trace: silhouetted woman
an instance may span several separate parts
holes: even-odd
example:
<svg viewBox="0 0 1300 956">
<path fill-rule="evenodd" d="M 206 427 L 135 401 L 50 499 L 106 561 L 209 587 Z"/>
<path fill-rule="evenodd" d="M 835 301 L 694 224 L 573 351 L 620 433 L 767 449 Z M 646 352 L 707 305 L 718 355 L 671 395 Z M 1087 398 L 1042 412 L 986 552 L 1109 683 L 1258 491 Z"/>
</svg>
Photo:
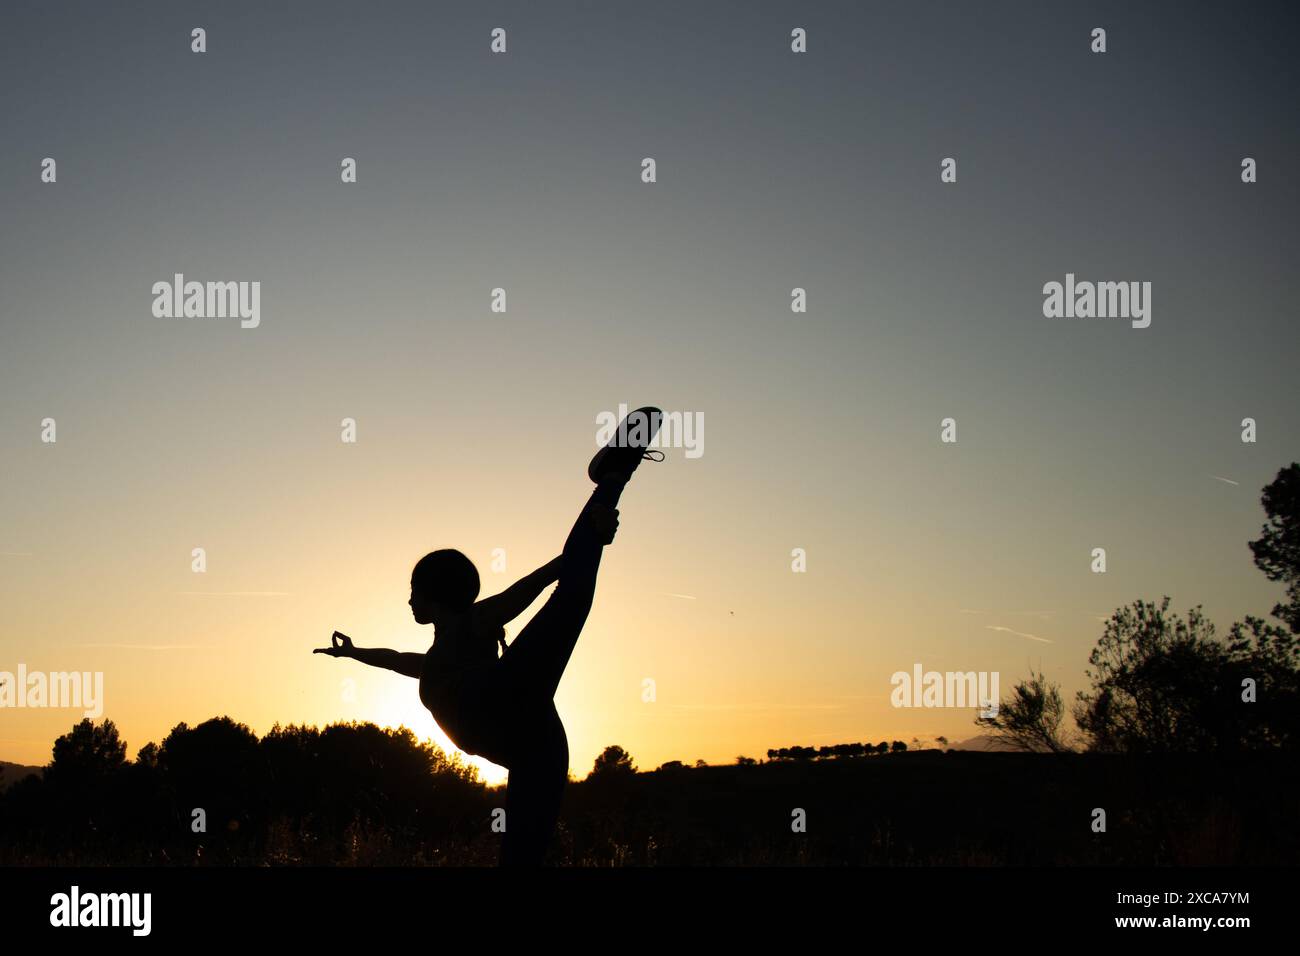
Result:
<svg viewBox="0 0 1300 956">
<path fill-rule="evenodd" d="M 579 514 L 560 556 L 495 596 L 476 602 L 480 584 L 475 565 L 458 550 L 438 550 L 423 557 L 412 570 L 410 606 L 416 622 L 435 626 L 435 642 L 425 654 L 355 647 L 347 636 L 335 631 L 331 646 L 313 651 L 386 668 L 419 679 L 419 697 L 457 748 L 508 768 L 506 819 L 500 859 L 501 865 L 536 865 L 542 863 L 559 811 L 568 774 L 568 737 L 552 700 L 590 609 L 603 547 L 612 541 L 617 525 L 617 500 L 659 429 L 663 413 L 649 406 L 630 413 L 609 443 L 595 455 L 587 471 L 596 488 Z M 507 647 L 504 640 L 504 624 L 521 614 L 551 582 L 558 582 L 554 594 Z"/>
</svg>

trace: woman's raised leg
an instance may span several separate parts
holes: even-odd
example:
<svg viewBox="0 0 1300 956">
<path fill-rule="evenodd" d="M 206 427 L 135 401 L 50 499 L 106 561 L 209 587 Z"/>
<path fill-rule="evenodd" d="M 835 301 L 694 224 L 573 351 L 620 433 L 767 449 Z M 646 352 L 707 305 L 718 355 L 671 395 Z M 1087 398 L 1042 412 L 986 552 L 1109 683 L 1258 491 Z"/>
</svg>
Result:
<svg viewBox="0 0 1300 956">
<path fill-rule="evenodd" d="M 506 650 L 499 664 L 513 693 L 549 700 L 553 697 L 592 605 L 599 566 L 604 546 L 604 533 L 596 512 L 600 509 L 613 510 L 626 483 L 624 475 L 610 475 L 601 481 L 580 513 L 565 543 L 560 573 L 555 591 L 540 611 L 530 621 Z"/>
<path fill-rule="evenodd" d="M 648 405 L 627 415 L 609 442 L 597 452 L 587 471 L 597 486 L 579 515 L 564 545 L 562 566 L 554 594 L 502 655 L 502 671 L 512 692 L 524 696 L 537 694 L 551 700 L 565 669 L 592 604 L 601 555 L 607 539 L 605 530 L 625 486 L 643 459 L 650 456 L 647 450 L 660 428 L 663 415 L 660 409 Z"/>
</svg>

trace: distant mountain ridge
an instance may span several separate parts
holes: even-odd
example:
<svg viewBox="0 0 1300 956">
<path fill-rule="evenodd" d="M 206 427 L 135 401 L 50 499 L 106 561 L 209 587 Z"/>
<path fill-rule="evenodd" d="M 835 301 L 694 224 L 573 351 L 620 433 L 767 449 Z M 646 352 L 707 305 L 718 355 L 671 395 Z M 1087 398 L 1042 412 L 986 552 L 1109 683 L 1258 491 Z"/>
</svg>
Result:
<svg viewBox="0 0 1300 956">
<path fill-rule="evenodd" d="M 30 774 L 43 775 L 43 767 L 22 765 L 5 761 L 0 761 L 0 791 L 6 789 L 14 783 Z"/>
</svg>

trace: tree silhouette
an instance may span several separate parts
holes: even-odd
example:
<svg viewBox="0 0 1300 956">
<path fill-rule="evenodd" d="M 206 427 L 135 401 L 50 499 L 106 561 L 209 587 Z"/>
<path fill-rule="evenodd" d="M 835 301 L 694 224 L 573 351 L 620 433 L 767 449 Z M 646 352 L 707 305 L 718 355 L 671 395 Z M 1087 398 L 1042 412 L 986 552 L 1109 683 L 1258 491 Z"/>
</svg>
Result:
<svg viewBox="0 0 1300 956">
<path fill-rule="evenodd" d="M 1198 607 L 1189 610 L 1186 621 L 1168 612 L 1168 596 L 1158 605 L 1140 600 L 1114 613 L 1090 658 L 1092 689 L 1078 694 L 1074 717 L 1095 750 L 1130 752 L 1201 752 L 1277 745 L 1289 737 L 1284 725 L 1269 726 L 1270 709 L 1247 710 L 1242 694 L 1245 679 L 1265 680 L 1272 689 L 1294 692 L 1297 660 L 1296 643 L 1290 634 L 1255 621 L 1260 627 L 1234 625 L 1232 642 L 1221 641 Z"/>
<path fill-rule="evenodd" d="M 155 768 L 157 765 L 159 749 L 157 745 L 152 742 L 148 742 L 139 749 L 135 762 L 139 766 L 144 767 Z"/>
<path fill-rule="evenodd" d="M 1074 748 L 1061 738 L 1061 724 L 1066 712 L 1058 686 L 1048 681 L 1044 675 L 1031 671 L 1030 678 L 1017 684 L 1009 697 L 1000 701 L 997 712 L 990 716 L 977 716 L 974 723 L 991 732 L 995 738 L 1017 749 L 1029 751 L 1071 752 Z"/>
<path fill-rule="evenodd" d="M 37 808 L 35 832 L 46 840 L 54 838 L 69 848 L 79 848 L 98 841 L 113 839 L 114 821 L 130 802 L 124 791 L 127 785 L 126 743 L 120 739 L 116 725 L 108 719 L 97 725 L 88 717 L 75 724 L 70 732 L 56 739 L 53 746 L 52 760 L 30 793 Z"/>
<path fill-rule="evenodd" d="M 634 775 L 636 771 L 631 757 L 622 747 L 615 745 L 610 745 L 597 757 L 588 779 L 608 779 L 619 778 Z"/>
<path fill-rule="evenodd" d="M 1244 713 L 1236 696 L 1224 704 L 1230 713 L 1224 716 L 1235 718 L 1235 729 L 1242 746 L 1250 748 L 1292 748 L 1300 746 L 1300 644 L 1289 630 L 1248 615 L 1244 623 L 1235 623 L 1231 629 L 1232 643 L 1230 650 L 1235 668 L 1228 678 L 1234 695 L 1244 694 L 1244 683 L 1248 678 L 1256 683 L 1256 700 L 1248 705 L 1252 710 Z M 1253 719 L 1247 719 L 1247 713 L 1252 713 Z"/>
<path fill-rule="evenodd" d="M 1266 575 L 1270 581 L 1281 581 L 1287 584 L 1288 604 L 1276 604 L 1271 614 L 1287 623 L 1292 633 L 1300 633 L 1300 464 L 1293 463 L 1280 470 L 1274 481 L 1263 489 L 1261 502 L 1268 518 L 1258 540 L 1249 543 L 1256 564 Z"/>
<path fill-rule="evenodd" d="M 232 832 L 248 826 L 256 816 L 260 820 L 264 811 L 268 780 L 256 735 L 245 725 L 223 716 L 206 721 L 192 729 L 182 722 L 170 732 L 158 750 L 157 760 L 179 813 L 175 825 L 184 824 L 188 829 L 197 808 L 203 810 L 208 831 L 219 827 Z"/>
<path fill-rule="evenodd" d="M 52 761 L 45 771 L 45 779 L 64 788 L 92 787 L 101 784 L 125 766 L 127 744 L 120 740 L 115 724 L 106 718 L 99 726 L 87 717 L 76 724 L 70 732 L 54 741 Z"/>
</svg>

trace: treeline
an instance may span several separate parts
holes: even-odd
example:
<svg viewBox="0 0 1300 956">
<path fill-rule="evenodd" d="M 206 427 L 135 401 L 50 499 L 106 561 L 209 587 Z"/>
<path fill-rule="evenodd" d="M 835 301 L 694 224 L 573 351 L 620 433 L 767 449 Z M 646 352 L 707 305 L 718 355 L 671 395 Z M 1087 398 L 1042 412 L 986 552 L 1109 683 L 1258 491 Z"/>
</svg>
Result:
<svg viewBox="0 0 1300 956">
<path fill-rule="evenodd" d="M 847 743 L 817 747 L 796 746 L 767 750 L 768 760 L 804 760 L 857 757 L 905 752 L 909 749 L 904 741 L 896 740 L 892 742 L 882 741 L 875 745 L 868 743 Z"/>
<path fill-rule="evenodd" d="M 504 805 L 504 792 L 486 786 L 470 766 L 404 728 L 390 729 L 367 723 L 337 723 L 324 728 L 277 725 L 260 739 L 248 726 L 223 716 L 193 726 L 178 724 L 160 744 L 146 743 L 132 761 L 113 721 L 82 720 L 54 742 L 51 763 L 0 793 L 0 865 L 99 865 L 489 865 L 495 862 L 500 836 L 491 827 L 494 810 Z M 669 761 L 652 774 L 639 773 L 625 749 L 610 745 L 597 758 L 586 779 L 572 787 L 558 847 L 562 859 L 599 865 L 629 861 L 627 847 L 639 845 L 642 862 L 676 844 L 678 853 L 695 854 L 717 824 L 695 819 L 694 810 L 671 803 L 683 794 L 677 772 L 708 767 Z M 773 772 L 779 763 L 907 751 L 904 741 L 788 748 L 767 751 Z M 725 777 L 712 773 L 693 778 L 691 799 L 697 807 L 718 801 L 720 815 L 740 813 L 748 802 Z M 647 814 L 647 796 L 659 793 L 672 810 Z M 752 850 L 738 832 L 725 854 L 742 855 Z M 771 820 L 754 819 L 756 831 L 770 828 Z M 671 840 L 676 830 L 690 831 L 691 839 Z M 755 765 L 753 758 L 738 757 L 737 766 Z M 722 799 L 734 802 L 724 814 Z"/>
<path fill-rule="evenodd" d="M 84 720 L 55 742 L 52 760 L 42 776 L 28 775 L 0 795 L 0 863 L 119 863 L 318 864 L 404 862 L 489 862 L 496 857 L 496 842 L 482 833 L 494 800 L 473 769 L 430 744 L 418 741 L 410 730 L 381 728 L 371 724 L 339 723 L 324 728 L 278 725 L 260 739 L 247 726 L 222 716 L 192 727 L 180 723 L 160 744 L 146 743 L 132 762 L 113 722 Z"/>
<path fill-rule="evenodd" d="M 1122 865 L 1284 863 L 1296 860 L 1300 764 L 1279 750 L 1198 754 L 1078 754 L 1055 758 L 1034 754 L 929 751 L 936 759 L 879 759 L 821 759 L 837 754 L 856 757 L 859 744 L 782 748 L 792 757 L 711 767 L 671 761 L 652 773 L 638 772 L 626 750 L 609 746 L 585 779 L 569 786 L 550 861 L 560 865 L 915 865 L 919 864 Z M 261 738 L 224 716 L 191 728 L 180 724 L 160 745 L 146 744 L 131 762 L 112 722 L 83 721 L 58 740 L 43 776 L 29 776 L 0 795 L 0 865 L 493 865 L 501 838 L 490 825 L 505 793 L 482 784 L 471 769 L 409 732 L 361 724 L 276 728 Z M 792 807 L 807 815 L 807 831 L 792 829 Z M 1095 830 L 1095 809 L 1107 811 L 1107 830 Z M 953 799 L 953 793 L 978 793 L 979 800 Z"/>
</svg>

